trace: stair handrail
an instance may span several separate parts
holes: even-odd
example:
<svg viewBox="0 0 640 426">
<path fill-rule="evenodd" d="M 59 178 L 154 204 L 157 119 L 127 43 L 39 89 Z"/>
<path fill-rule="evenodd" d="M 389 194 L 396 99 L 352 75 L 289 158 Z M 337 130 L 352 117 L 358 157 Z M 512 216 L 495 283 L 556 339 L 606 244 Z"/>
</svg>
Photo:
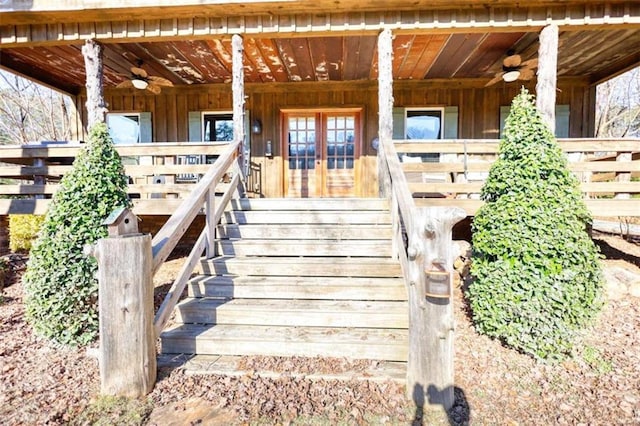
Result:
<svg viewBox="0 0 640 426">
<path fill-rule="evenodd" d="M 416 210 L 416 205 L 409 189 L 408 183 L 392 139 L 386 140 L 380 139 L 378 148 L 379 188 L 380 196 L 388 199 L 391 203 L 390 208 L 392 215 L 393 249 L 393 255 L 400 260 L 404 276 L 408 275 L 408 261 L 405 241 L 408 235 L 412 235 L 413 227 L 413 220 Z"/>
<path fill-rule="evenodd" d="M 186 286 L 188 280 L 204 251 L 209 257 L 213 254 L 213 250 L 216 226 L 234 194 L 239 194 L 243 176 L 237 158 L 241 141 L 234 141 L 214 163 L 211 168 L 203 177 L 190 194 L 181 204 L 154 237 L 152 241 L 152 251 L 153 255 L 152 274 L 154 275 L 168 257 L 200 211 L 204 208 L 206 217 L 205 226 L 158 310 L 154 319 L 154 327 L 156 338 L 160 335 Z M 216 186 L 230 168 L 232 172 L 232 179 L 222 197 L 215 198 Z"/>
</svg>

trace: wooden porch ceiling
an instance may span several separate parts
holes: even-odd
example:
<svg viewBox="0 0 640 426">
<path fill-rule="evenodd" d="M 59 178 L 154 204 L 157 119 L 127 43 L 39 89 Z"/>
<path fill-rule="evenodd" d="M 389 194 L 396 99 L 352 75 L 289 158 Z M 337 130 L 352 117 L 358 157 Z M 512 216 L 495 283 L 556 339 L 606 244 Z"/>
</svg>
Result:
<svg viewBox="0 0 640 426">
<path fill-rule="evenodd" d="M 368 80 L 377 78 L 377 37 L 372 35 L 349 35 L 345 36 L 278 38 L 244 38 L 245 54 L 245 78 L 247 83 L 271 83 Z M 486 33 L 419 34 L 397 34 L 393 42 L 394 54 L 393 70 L 395 80 L 449 79 L 491 79 L 501 68 L 502 60 L 510 49 L 521 54 L 524 60 L 536 57 L 538 46 L 538 34 L 534 32 L 512 32 Z M 142 66 L 149 74 L 164 77 L 177 86 L 184 85 L 227 83 L 231 81 L 231 41 L 227 38 L 213 38 L 204 40 L 179 40 L 158 42 L 105 43 L 105 86 L 112 88 L 130 76 L 130 68 L 142 60 Z M 627 29 L 566 31 L 560 33 L 558 67 L 558 77 L 580 77 L 594 83 L 640 63 L 640 30 L 636 28 Z M 0 51 L 0 64 L 4 67 L 72 94 L 80 93 L 85 83 L 84 64 L 80 45 L 67 44 L 55 46 L 18 47 Z"/>
</svg>

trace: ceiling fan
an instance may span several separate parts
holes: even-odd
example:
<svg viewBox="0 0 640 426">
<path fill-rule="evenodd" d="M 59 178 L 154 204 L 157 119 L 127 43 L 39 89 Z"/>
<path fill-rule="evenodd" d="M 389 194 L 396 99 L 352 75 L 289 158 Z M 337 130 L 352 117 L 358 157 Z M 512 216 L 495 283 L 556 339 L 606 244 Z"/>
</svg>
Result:
<svg viewBox="0 0 640 426">
<path fill-rule="evenodd" d="M 142 61 L 139 61 L 137 67 L 135 66 L 130 68 L 131 72 L 130 78 L 120 83 L 115 87 L 120 88 L 129 88 L 133 87 L 142 90 L 148 90 L 155 94 L 159 94 L 161 91 L 161 87 L 172 87 L 173 83 L 165 78 L 157 76 L 150 76 L 145 70 L 141 68 Z"/>
<path fill-rule="evenodd" d="M 497 83 L 502 80 L 508 83 L 518 80 L 522 80 L 527 81 L 532 79 L 535 75 L 534 69 L 538 67 L 538 59 L 536 58 L 522 62 L 521 56 L 512 52 L 508 52 L 508 56 L 503 60 L 502 71 L 495 74 L 494 78 L 484 86 L 487 87 Z"/>
</svg>

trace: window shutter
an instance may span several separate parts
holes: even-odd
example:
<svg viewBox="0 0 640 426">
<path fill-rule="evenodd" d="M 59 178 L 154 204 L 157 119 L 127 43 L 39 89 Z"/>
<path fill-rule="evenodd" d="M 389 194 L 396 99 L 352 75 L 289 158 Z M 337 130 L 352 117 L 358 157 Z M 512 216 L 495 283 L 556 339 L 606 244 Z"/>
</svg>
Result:
<svg viewBox="0 0 640 426">
<path fill-rule="evenodd" d="M 445 108 L 444 113 L 444 128 L 443 139 L 458 139 L 458 106 L 450 106 Z"/>
<path fill-rule="evenodd" d="M 510 106 L 500 106 L 500 114 L 499 121 L 500 119 L 499 126 L 499 137 L 502 137 L 503 135 L 505 123 L 510 111 Z"/>
<path fill-rule="evenodd" d="M 139 115 L 140 122 L 139 123 L 140 133 L 139 138 L 139 142 L 144 143 L 148 143 L 153 142 L 152 135 L 152 127 L 151 112 L 141 112 Z"/>
<path fill-rule="evenodd" d="M 569 138 L 569 123 L 570 105 L 557 105 L 555 109 L 556 118 L 555 135 L 558 138 Z"/>
<path fill-rule="evenodd" d="M 406 139 L 405 130 L 405 108 L 399 107 L 394 107 L 392 113 L 393 127 L 393 131 L 392 138 L 398 140 L 396 139 L 402 140 Z"/>
<path fill-rule="evenodd" d="M 189 142 L 199 142 L 203 140 L 202 131 L 202 115 L 200 111 L 189 111 L 188 116 L 188 132 Z"/>
</svg>

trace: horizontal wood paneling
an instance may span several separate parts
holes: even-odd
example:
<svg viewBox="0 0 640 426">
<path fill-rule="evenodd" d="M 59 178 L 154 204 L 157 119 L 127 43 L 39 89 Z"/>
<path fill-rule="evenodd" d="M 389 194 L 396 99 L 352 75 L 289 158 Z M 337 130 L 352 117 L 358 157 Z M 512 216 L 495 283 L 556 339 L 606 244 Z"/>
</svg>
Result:
<svg viewBox="0 0 640 426">
<path fill-rule="evenodd" d="M 271 197 L 283 197 L 283 166 L 282 162 L 280 108 L 363 107 L 363 142 L 360 172 L 360 179 L 363 183 L 363 196 L 377 196 L 376 165 L 375 151 L 371 147 L 371 140 L 378 135 L 378 123 L 377 86 L 361 82 L 339 84 L 307 83 L 281 85 L 268 83 L 248 87 L 246 107 L 250 112 L 250 119 L 259 119 L 262 124 L 262 134 L 251 134 L 252 161 L 260 171 L 256 192 L 262 196 Z M 453 81 L 437 85 L 405 81 L 397 84 L 394 92 L 395 106 L 414 107 L 434 107 L 457 106 L 459 110 L 458 137 L 469 139 L 490 139 L 499 137 L 499 120 L 500 106 L 509 105 L 520 89 L 520 84 L 510 85 L 501 84 L 488 88 L 460 86 L 460 82 Z M 115 113 L 114 105 L 120 108 L 132 107 L 131 112 L 150 111 L 152 115 L 154 142 L 188 141 L 188 111 L 230 111 L 232 106 L 232 92 L 226 85 L 210 86 L 198 91 L 186 87 L 184 91 L 173 89 L 164 91 L 158 96 L 142 95 L 132 91 L 129 95 L 106 93 L 106 101 Z M 569 137 L 589 137 L 593 126 L 582 119 L 591 116 L 590 92 L 585 83 L 560 83 L 556 103 L 571 105 Z M 271 140 L 273 157 L 264 157 L 266 142 Z M 77 105 L 84 105 L 85 97 L 77 97 Z M 536 87 L 531 82 L 528 87 L 532 93 Z"/>
</svg>

